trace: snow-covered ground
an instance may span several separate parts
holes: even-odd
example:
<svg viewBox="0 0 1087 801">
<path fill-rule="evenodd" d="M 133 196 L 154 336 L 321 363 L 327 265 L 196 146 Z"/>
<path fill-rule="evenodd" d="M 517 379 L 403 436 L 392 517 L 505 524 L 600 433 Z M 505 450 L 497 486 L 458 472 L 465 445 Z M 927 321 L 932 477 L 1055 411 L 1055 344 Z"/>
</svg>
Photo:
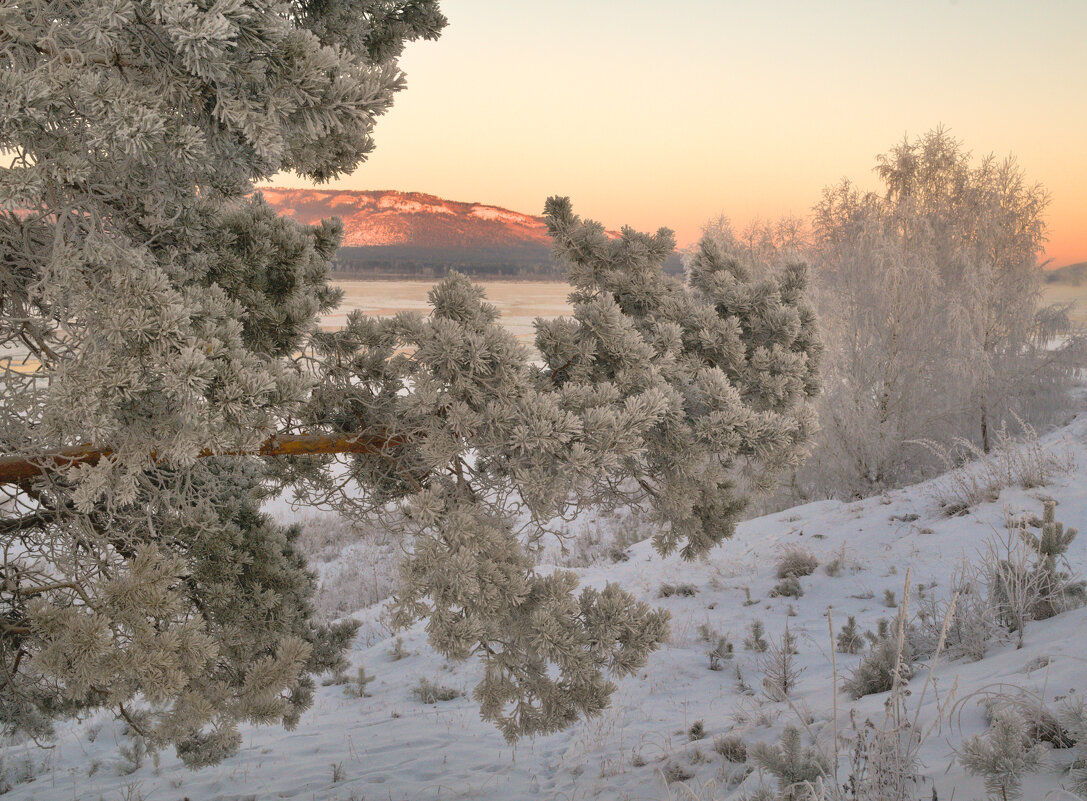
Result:
<svg viewBox="0 0 1087 801">
<path fill-rule="evenodd" d="M 1087 529 L 1087 418 L 1042 438 L 1051 451 L 1068 451 L 1077 465 L 1035 489 L 1010 488 L 959 517 L 944 517 L 935 497 L 945 478 L 853 503 L 823 501 L 751 520 L 706 560 L 693 564 L 658 557 L 646 541 L 629 546 L 626 560 L 577 569 L 586 583 L 613 581 L 672 612 L 672 638 L 637 675 L 622 681 L 607 712 L 558 734 L 508 745 L 491 725 L 481 722 L 470 692 L 480 675 L 477 663 L 449 664 L 428 648 L 422 625 L 396 635 L 383 628 L 380 604 L 355 613 L 365 623 L 350 658 L 373 676 L 368 697 L 352 697 L 342 685 L 324 686 L 294 732 L 275 727 L 247 727 L 241 752 L 214 768 L 190 772 L 169 752 L 136 768 L 117 751 L 126 739 L 108 714 L 60 727 L 55 747 L 47 752 L 29 743 L 0 750 L 11 788 L 5 799 L 127 799 L 131 800 L 352 799 L 596 799 L 737 798 L 774 779 L 754 771 L 738 785 L 742 771 L 713 751 L 714 737 L 735 732 L 748 743 L 777 741 L 786 723 L 796 725 L 826 750 L 832 749 L 834 705 L 828 608 L 837 631 L 851 614 L 865 630 L 895 613 L 883 603 L 887 589 L 901 599 L 908 569 L 914 597 L 923 583 L 926 596 L 946 600 L 953 571 L 966 559 L 976 561 L 987 540 L 1005 533 L 1005 508 L 1040 514 L 1043 497 L 1058 501 L 1057 520 Z M 999 642 L 978 662 L 940 660 L 930 677 L 927 665 L 918 669 L 905 704 L 923 729 L 935 723 L 921 750 L 923 784 L 917 797 L 961 800 L 985 797 L 982 780 L 966 775 L 953 756 L 963 737 L 985 731 L 986 720 L 979 702 L 991 690 L 1034 692 L 1052 705 L 1072 691 L 1087 691 L 1087 607 L 1028 625 L 1022 649 Z M 799 638 L 797 664 L 804 669 L 790 703 L 769 701 L 762 692 L 762 657 L 743 647 L 747 627 L 755 618 L 764 621 L 768 639 L 779 639 L 786 625 Z M 770 597 L 776 560 L 783 549 L 799 544 L 817 556 L 821 568 L 801 580 L 803 598 Z M 1025 779 L 1025 799 L 1072 797 L 1059 790 L 1071 752 L 1047 749 L 1047 768 Z M 841 691 L 837 698 L 838 729 L 849 734 L 851 708 L 858 722 L 882 720 L 886 693 L 852 701 Z M 735 647 L 734 658 L 712 672 L 704 631 L 724 634 Z M 420 702 L 411 689 L 424 679 L 463 693 L 453 700 L 430 704 Z M 1078 573 L 1087 572 L 1086 533 L 1073 543 L 1068 557 Z M 662 584 L 692 585 L 695 594 L 659 597 Z M 838 673 L 846 677 L 863 657 L 837 654 Z M 585 529 L 626 524 L 619 518 L 584 520 Z M 845 568 L 830 577 L 823 566 L 844 553 Z M 687 791 L 664 781 L 665 773 L 686 778 Z M 692 741 L 688 731 L 700 720 L 705 737 Z M 756 695 L 744 694 L 736 669 Z"/>
</svg>

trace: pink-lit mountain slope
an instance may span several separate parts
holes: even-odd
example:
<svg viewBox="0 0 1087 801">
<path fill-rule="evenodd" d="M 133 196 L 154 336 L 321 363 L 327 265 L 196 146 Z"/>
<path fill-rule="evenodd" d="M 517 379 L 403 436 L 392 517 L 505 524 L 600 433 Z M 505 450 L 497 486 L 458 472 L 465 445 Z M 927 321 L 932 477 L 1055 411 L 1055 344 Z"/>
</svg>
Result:
<svg viewBox="0 0 1087 801">
<path fill-rule="evenodd" d="M 528 215 L 491 205 L 444 200 L 433 195 L 392 191 L 351 191 L 262 188 L 266 200 L 281 213 L 287 214 L 304 223 L 313 223 L 330 216 L 339 216 L 345 224 L 344 247 L 404 246 L 465 249 L 523 245 L 550 247 L 550 240 L 542 217 Z"/>
<path fill-rule="evenodd" d="M 259 190 L 277 211 L 309 225 L 334 215 L 344 220 L 345 235 L 334 271 L 343 278 L 438 277 L 453 269 L 478 277 L 535 278 L 563 279 L 566 268 L 552 257 L 550 241 L 543 218 L 492 205 L 451 201 L 428 194 L 387 190 L 363 191 L 263 188 Z M 676 257 L 665 268 L 676 273 L 682 269 Z"/>
</svg>

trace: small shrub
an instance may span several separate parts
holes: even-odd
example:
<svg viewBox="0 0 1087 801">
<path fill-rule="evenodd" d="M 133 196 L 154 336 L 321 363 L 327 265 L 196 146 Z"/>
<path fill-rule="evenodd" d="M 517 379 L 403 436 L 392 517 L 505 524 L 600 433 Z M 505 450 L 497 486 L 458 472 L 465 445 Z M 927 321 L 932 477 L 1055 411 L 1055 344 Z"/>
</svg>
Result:
<svg viewBox="0 0 1087 801">
<path fill-rule="evenodd" d="M 418 684 L 412 690 L 412 694 L 420 701 L 425 704 L 433 704 L 452 700 L 461 696 L 463 694 L 458 690 L 435 683 L 425 678 L 421 678 Z"/>
<path fill-rule="evenodd" d="M 4 759 L 0 755 L 0 795 L 9 792 L 17 785 L 35 781 L 38 771 L 34 761 L 29 755 L 26 755 L 9 766 L 5 765 Z"/>
<path fill-rule="evenodd" d="M 704 722 L 701 720 L 697 720 L 687 731 L 688 740 L 693 742 L 705 738 L 705 733 Z"/>
<path fill-rule="evenodd" d="M 1064 726 L 1060 718 L 1052 712 L 1033 694 L 1022 692 L 1016 694 L 1000 692 L 985 700 L 984 704 L 990 725 L 1000 710 L 1015 712 L 1024 722 L 1028 739 L 1032 744 L 1045 742 L 1058 749 L 1070 748 L 1076 744 L 1075 736 Z"/>
<path fill-rule="evenodd" d="M 736 664 L 735 669 L 735 673 L 736 687 L 738 692 L 745 696 L 753 696 L 755 692 L 746 682 L 742 673 L 740 666 Z"/>
<path fill-rule="evenodd" d="M 1002 537 L 995 536 L 987 540 L 982 569 L 986 576 L 989 600 L 1001 627 L 1017 637 L 1017 647 L 1021 647 L 1028 622 L 1034 620 L 1038 614 L 1047 614 L 1061 598 L 1061 594 L 1052 595 L 1054 577 L 1046 569 L 1046 559 L 1038 560 L 1033 537 L 1026 529 L 1027 521 L 1009 515 L 1006 523 L 1007 533 Z"/>
<path fill-rule="evenodd" d="M 772 641 L 761 660 L 761 666 L 764 672 L 763 687 L 767 697 L 773 701 L 782 701 L 789 697 L 804 669 L 796 666 L 793 658 L 796 654 L 796 637 L 789 633 L 787 619 L 786 626 L 780 644 Z"/>
<path fill-rule="evenodd" d="M 903 636 L 901 651 L 898 646 L 897 636 L 891 636 L 887 626 L 882 626 L 883 636 L 879 636 L 862 662 L 843 683 L 842 687 L 855 700 L 870 694 L 890 691 L 894 687 L 897 667 L 899 681 L 905 682 L 912 678 L 915 649 L 909 636 Z"/>
<path fill-rule="evenodd" d="M 798 579 L 790 576 L 784 579 L 772 588 L 770 593 L 770 597 L 786 597 L 799 598 L 803 596 L 803 589 Z"/>
<path fill-rule="evenodd" d="M 147 754 L 146 742 L 143 737 L 136 735 L 132 739 L 130 744 L 120 744 L 119 751 L 122 761 L 118 768 L 119 774 L 125 776 L 133 774 L 142 767 L 144 758 Z"/>
<path fill-rule="evenodd" d="M 694 772 L 689 770 L 679 763 L 673 761 L 668 763 L 662 771 L 664 779 L 668 784 L 679 782 L 684 782 L 694 777 Z"/>
<path fill-rule="evenodd" d="M 802 747 L 800 731 L 793 726 L 786 725 L 779 744 L 757 743 L 751 749 L 752 757 L 758 766 L 775 776 L 778 786 L 778 800 L 783 801 L 798 801 L 810 797 L 810 790 L 828 774 L 830 767 L 825 757 L 814 747 Z"/>
<path fill-rule="evenodd" d="M 964 565 L 952 578 L 951 593 L 957 599 L 946 629 L 944 649 L 949 659 L 961 658 L 971 661 L 978 661 L 984 657 L 990 644 L 1001 632 L 994 608 L 979 588 L 980 578 L 975 570 Z M 942 602 L 930 597 L 920 605 L 919 616 L 922 637 L 925 642 L 924 652 L 930 652 L 938 641 L 948 609 L 949 602 Z"/>
<path fill-rule="evenodd" d="M 343 767 L 342 762 L 338 763 L 331 763 L 331 769 L 332 773 L 331 778 L 332 783 L 339 783 L 344 781 L 346 777 L 346 774 Z"/>
<path fill-rule="evenodd" d="M 864 640 L 860 633 L 854 616 L 849 616 L 847 622 L 842 628 L 837 637 L 837 650 L 839 653 L 856 654 L 863 648 Z"/>
<path fill-rule="evenodd" d="M 613 563 L 628 562 L 630 557 L 628 548 L 614 543 L 608 550 L 608 558 Z"/>
<path fill-rule="evenodd" d="M 356 677 L 353 683 L 345 688 L 345 693 L 350 697 L 364 698 L 370 696 L 366 686 L 376 678 L 367 674 L 363 665 L 359 665 Z"/>
<path fill-rule="evenodd" d="M 674 596 L 687 597 L 694 597 L 697 592 L 697 588 L 690 584 L 678 584 L 674 585 L 665 583 L 660 586 L 658 597 L 665 598 Z"/>
<path fill-rule="evenodd" d="M 847 559 L 846 555 L 845 544 L 843 543 L 839 551 L 831 561 L 827 562 L 824 566 L 824 572 L 831 577 L 838 577 L 847 566 Z"/>
<path fill-rule="evenodd" d="M 749 625 L 749 634 L 744 641 L 744 646 L 749 649 L 757 653 L 765 653 L 769 645 L 764 637 L 765 633 L 764 623 L 760 620 L 756 619 Z"/>
<path fill-rule="evenodd" d="M 855 716 L 851 716 L 852 726 L 852 747 L 849 754 L 850 770 L 843 787 L 848 801 L 900 801 L 917 798 L 920 764 L 916 753 L 926 736 L 925 729 L 903 736 L 902 717 L 905 711 L 900 704 L 892 702 L 887 705 L 887 716 L 879 727 L 869 718 L 860 726 Z"/>
<path fill-rule="evenodd" d="M 601 564 L 625 562 L 630 559 L 628 547 L 653 535 L 646 520 L 632 515 L 625 518 L 601 518 L 595 525 L 579 528 L 575 532 L 567 529 L 560 532 L 554 541 L 547 544 L 539 543 L 537 555 L 541 561 L 563 567 L 584 568 Z"/>
<path fill-rule="evenodd" d="M 397 637 L 394 643 L 393 649 L 389 653 L 391 661 L 398 661 L 409 656 L 410 654 L 404 647 L 402 637 Z"/>
<path fill-rule="evenodd" d="M 1060 713 L 1060 723 L 1075 745 L 1074 759 L 1069 767 L 1069 775 L 1070 789 L 1081 796 L 1087 798 L 1087 705 L 1080 694 L 1071 694 L 1065 701 Z"/>
<path fill-rule="evenodd" d="M 892 589 L 887 589 L 884 591 L 883 602 L 884 606 L 892 609 L 897 607 L 896 593 Z"/>
<path fill-rule="evenodd" d="M 1035 558 L 1034 571 L 1038 576 L 1038 596 L 1032 608 L 1032 615 L 1035 620 L 1047 619 L 1067 610 L 1084 604 L 1087 600 L 1087 583 L 1074 577 L 1067 561 L 1067 549 L 1078 534 L 1075 528 L 1064 529 L 1064 524 L 1055 520 L 1055 502 L 1048 501 L 1043 503 L 1043 517 L 1037 524 L 1040 530 L 1037 535 L 1031 534 L 1025 525 L 1018 526 L 1018 533 L 1031 550 Z"/>
<path fill-rule="evenodd" d="M 1014 711 L 1002 709 L 995 712 L 990 729 L 984 735 L 977 735 L 964 740 L 959 759 L 967 771 L 973 775 L 983 777 L 988 794 L 1003 801 L 1011 801 L 1020 797 L 1020 789 L 1023 774 L 1041 768 L 1044 752 L 1042 746 L 1030 744 L 1025 721 Z"/>
<path fill-rule="evenodd" d="M 751 791 L 746 791 L 740 797 L 740 801 L 779 801 L 777 794 L 769 785 L 760 784 Z"/>
<path fill-rule="evenodd" d="M 780 579 L 804 577 L 812 574 L 818 566 L 818 561 L 814 555 L 800 547 L 791 547 L 782 554 L 776 565 L 776 576 Z"/>
<path fill-rule="evenodd" d="M 745 599 L 742 606 L 749 606 L 757 604 L 759 602 L 752 598 L 749 587 L 744 587 Z"/>
<path fill-rule="evenodd" d="M 864 633 L 864 637 L 869 640 L 870 644 L 874 646 L 881 641 L 890 637 L 890 621 L 885 618 L 881 618 L 877 621 L 875 633 L 869 630 Z"/>
<path fill-rule="evenodd" d="M 733 645 L 723 636 L 719 637 L 716 645 L 709 653 L 710 664 L 709 669 L 714 671 L 718 671 L 722 669 L 722 661 L 732 659 L 734 654 Z"/>
<path fill-rule="evenodd" d="M 714 741 L 713 750 L 727 760 L 734 763 L 741 764 L 746 763 L 748 756 L 747 746 L 741 737 L 737 735 L 719 736 Z"/>
<path fill-rule="evenodd" d="M 142 791 L 142 786 L 140 782 L 124 782 L 120 789 L 119 797 L 120 801 L 146 801 Z"/>
</svg>

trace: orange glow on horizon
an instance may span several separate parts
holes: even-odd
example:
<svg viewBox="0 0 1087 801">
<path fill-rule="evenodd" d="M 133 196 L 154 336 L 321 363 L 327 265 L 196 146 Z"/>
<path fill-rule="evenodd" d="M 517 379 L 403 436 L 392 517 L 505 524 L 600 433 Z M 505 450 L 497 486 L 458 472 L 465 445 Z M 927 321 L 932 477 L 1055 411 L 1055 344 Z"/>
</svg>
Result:
<svg viewBox="0 0 1087 801">
<path fill-rule="evenodd" d="M 438 41 L 412 43 L 401 60 L 410 85 L 376 126 L 374 155 L 360 169 L 324 188 L 365 190 L 397 189 L 539 215 L 549 194 L 570 195 L 575 212 L 615 230 L 626 224 L 643 231 L 672 227 L 681 247 L 697 239 L 702 224 L 723 214 L 740 230 L 752 220 L 807 216 L 824 189 L 846 176 L 863 189 L 877 189 L 876 155 L 941 124 L 975 156 L 1014 154 L 1028 179 L 1046 186 L 1052 199 L 1046 213 L 1050 267 L 1087 260 L 1087 151 L 1081 140 L 1087 125 L 1087 74 L 1082 63 L 1082 34 L 1087 28 L 1087 4 L 1042 0 L 1029 4 L 996 4 L 975 0 L 917 0 L 904 15 L 899 5 L 832 0 L 816 4 L 792 0 L 745 4 L 681 0 L 668 4 L 628 3 L 619 15 L 611 4 L 564 0 L 529 0 L 500 4 L 479 0 L 440 0 L 450 24 Z M 296 176 L 279 176 L 276 186 L 304 186 Z"/>
</svg>

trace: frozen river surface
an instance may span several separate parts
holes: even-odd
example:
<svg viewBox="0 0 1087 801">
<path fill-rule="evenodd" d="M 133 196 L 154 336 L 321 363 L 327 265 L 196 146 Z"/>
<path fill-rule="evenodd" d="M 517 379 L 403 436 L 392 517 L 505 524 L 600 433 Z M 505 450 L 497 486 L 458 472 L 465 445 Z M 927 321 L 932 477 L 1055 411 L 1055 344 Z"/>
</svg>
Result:
<svg viewBox="0 0 1087 801">
<path fill-rule="evenodd" d="M 534 337 L 533 320 L 538 317 L 552 318 L 570 314 L 571 309 L 566 299 L 572 288 L 564 282 L 522 281 L 485 281 L 476 283 L 484 288 L 487 300 L 499 309 L 502 323 L 514 333 L 523 344 L 531 345 Z M 382 281 L 336 280 L 331 283 L 344 290 L 344 298 L 339 308 L 322 319 L 322 326 L 327 329 L 342 327 L 349 312 L 358 309 L 369 315 L 392 315 L 404 310 L 428 312 L 427 294 L 433 285 L 434 281 L 406 281 L 394 280 Z"/>
</svg>

